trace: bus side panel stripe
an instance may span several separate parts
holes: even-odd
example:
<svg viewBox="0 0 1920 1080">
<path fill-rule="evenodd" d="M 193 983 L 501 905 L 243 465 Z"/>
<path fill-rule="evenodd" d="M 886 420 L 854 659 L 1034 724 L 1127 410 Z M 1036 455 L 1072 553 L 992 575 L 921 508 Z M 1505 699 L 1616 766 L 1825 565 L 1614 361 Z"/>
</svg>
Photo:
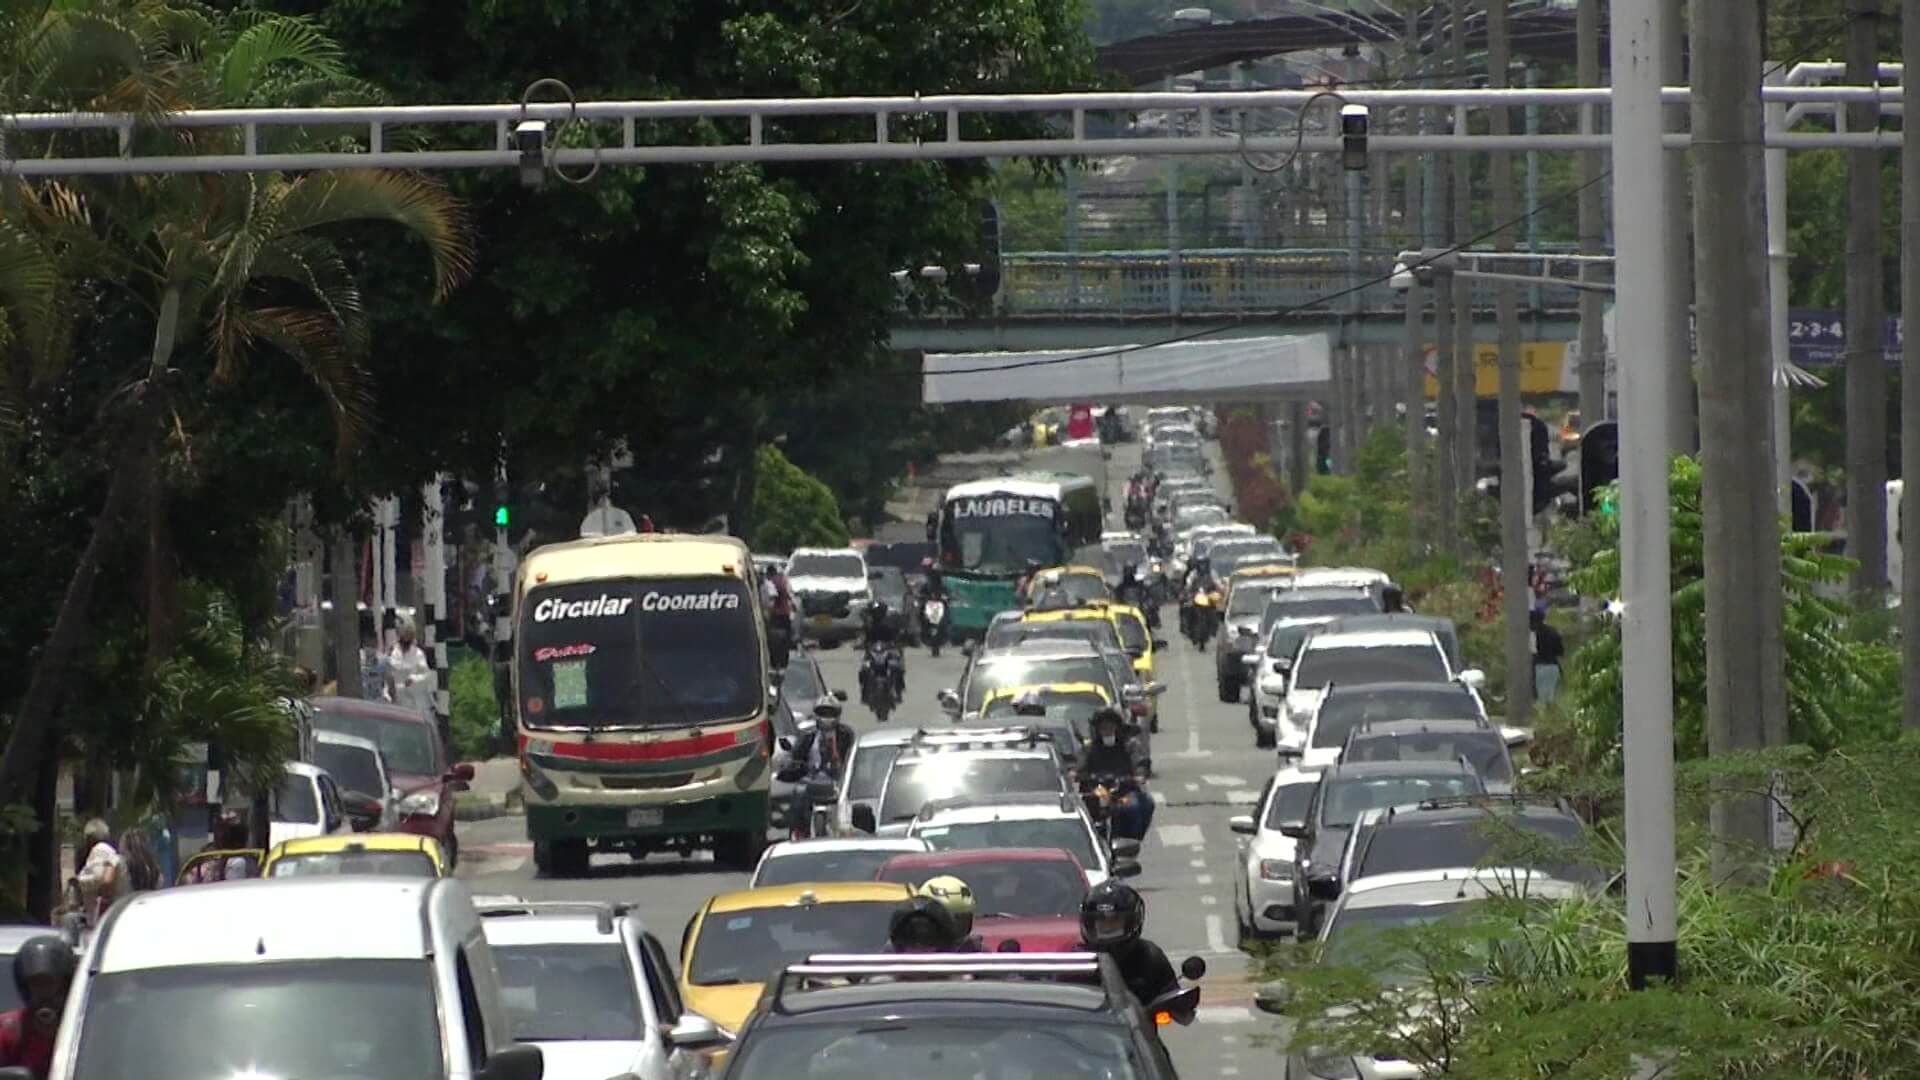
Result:
<svg viewBox="0 0 1920 1080">
<path fill-rule="evenodd" d="M 730 731 L 696 736 L 691 738 L 645 743 L 607 741 L 581 742 L 552 741 L 541 752 L 551 757 L 606 761 L 631 761 L 681 758 L 732 748 L 743 743 L 756 744 L 761 736 L 758 729 L 750 729 L 743 731 Z M 530 736 L 523 732 L 519 739 L 519 750 L 523 756 L 527 753 Z"/>
</svg>

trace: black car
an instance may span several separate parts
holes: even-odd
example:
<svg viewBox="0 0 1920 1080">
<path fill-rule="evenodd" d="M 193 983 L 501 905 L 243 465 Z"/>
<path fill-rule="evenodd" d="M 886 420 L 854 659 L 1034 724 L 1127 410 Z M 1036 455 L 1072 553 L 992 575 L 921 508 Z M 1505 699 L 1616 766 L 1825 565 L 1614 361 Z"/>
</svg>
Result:
<svg viewBox="0 0 1920 1080">
<path fill-rule="evenodd" d="M 997 954 L 902 954 L 820 959 L 786 969 L 770 982 L 730 1050 L 724 1080 L 783 1080 L 812 1076 L 1037 1076 L 1074 1080 L 1121 1076 L 1168 1080 L 1178 1075 L 1153 1022 L 1128 990 L 1112 960 L 1102 955 Z"/>
<path fill-rule="evenodd" d="M 1323 770 L 1302 825 L 1284 827 L 1282 833 L 1299 841 L 1293 869 L 1295 920 L 1303 940 L 1317 932 L 1319 912 L 1340 893 L 1340 866 L 1350 832 L 1365 811 L 1441 798 L 1486 793 L 1478 773 L 1467 762 L 1396 762 L 1337 763 Z"/>
<path fill-rule="evenodd" d="M 1610 875 L 1593 858 L 1582 821 L 1564 799 L 1550 796 L 1486 795 L 1435 799 L 1408 806 L 1393 806 L 1366 816 L 1354 832 L 1341 866 L 1341 888 L 1358 879 L 1381 874 L 1485 866 L 1525 868 L 1558 879 L 1597 888 L 1604 886 Z"/>
<path fill-rule="evenodd" d="M 1460 683 L 1384 682 L 1347 685 L 1329 684 L 1321 696 L 1307 725 L 1307 750 L 1343 749 L 1350 735 L 1364 727 L 1380 732 L 1390 730 L 1382 725 L 1401 720 L 1441 721 L 1460 720 L 1490 731 L 1482 701 L 1474 690 Z M 1396 760 L 1406 758 L 1453 760 L 1462 750 L 1443 753 L 1366 753 L 1350 759 L 1343 755 L 1341 760 Z M 1502 777 L 1485 776 L 1511 784 L 1511 769 Z"/>
</svg>

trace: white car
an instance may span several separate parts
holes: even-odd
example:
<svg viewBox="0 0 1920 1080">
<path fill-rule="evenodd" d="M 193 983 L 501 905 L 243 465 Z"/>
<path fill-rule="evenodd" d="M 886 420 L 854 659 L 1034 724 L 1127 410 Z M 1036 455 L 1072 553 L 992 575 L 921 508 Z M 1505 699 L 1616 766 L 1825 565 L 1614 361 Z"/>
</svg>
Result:
<svg viewBox="0 0 1920 1080">
<path fill-rule="evenodd" d="M 1249 721 L 1254 730 L 1256 748 L 1273 748 L 1281 739 L 1301 734 L 1284 728 L 1283 704 L 1287 693 L 1287 672 L 1302 642 L 1318 628 L 1331 621 L 1333 616 L 1274 619 L 1261 648 L 1246 659 L 1252 691 L 1249 695 Z"/>
<path fill-rule="evenodd" d="M 931 805 L 908 826 L 908 835 L 924 840 L 932 851 L 998 848 L 1054 848 L 1068 851 L 1083 868 L 1090 888 L 1110 878 L 1136 877 L 1142 870 L 1137 860 L 1140 844 L 1132 840 L 1115 840 L 1110 848 L 1095 831 L 1077 796 L 1064 795 L 1052 802 L 1027 795 L 988 796 L 953 806 Z"/>
<path fill-rule="evenodd" d="M 896 854 L 925 852 L 929 850 L 924 840 L 910 837 L 874 837 L 854 836 L 785 841 L 773 844 L 764 852 L 749 883 L 749 888 L 810 882 L 859 882 L 872 881 L 882 865 Z"/>
<path fill-rule="evenodd" d="M 945 747 L 923 743 L 914 745 L 897 757 L 883 785 L 876 813 L 876 836 L 904 836 L 922 809 L 943 801 L 1002 795 L 1020 795 L 1030 798 L 1056 798 L 1069 794 L 1061 761 L 1050 744 L 1027 747 Z"/>
<path fill-rule="evenodd" d="M 335 780 L 323 769 L 310 763 L 290 762 L 285 764 L 283 779 L 269 802 L 269 847 L 291 840 L 347 833 L 353 831 L 340 800 L 340 793 Z"/>
<path fill-rule="evenodd" d="M 1319 772 L 1289 767 L 1278 770 L 1270 779 L 1257 804 L 1255 815 L 1235 816 L 1228 821 L 1233 832 L 1239 835 L 1235 877 L 1235 908 L 1238 930 L 1242 940 L 1295 930 L 1292 869 L 1297 853 L 1297 840 L 1281 830 L 1303 825 Z"/>
<path fill-rule="evenodd" d="M 1278 746 L 1281 757 L 1299 757 L 1306 747 L 1306 726 L 1328 684 L 1347 685 L 1390 682 L 1426 682 L 1443 684 L 1456 681 L 1475 689 L 1484 684 L 1484 675 L 1475 669 L 1454 673 L 1437 636 L 1428 630 L 1400 630 L 1310 634 L 1291 661 L 1274 661 L 1285 681 L 1285 693 L 1277 719 Z"/>
<path fill-rule="evenodd" d="M 1423 871 L 1367 877 L 1354 881 L 1324 918 L 1320 935 L 1320 963 L 1377 965 L 1378 931 L 1415 926 L 1470 908 L 1492 895 L 1560 900 L 1583 895 L 1585 888 L 1524 869 L 1492 867 Z M 1287 1056 L 1282 1075 L 1285 1080 L 1311 1080 L 1322 1077 L 1343 1077 L 1352 1080 L 1418 1080 L 1423 1074 L 1419 1066 L 1402 1058 L 1361 1054 L 1334 1058 L 1297 1052 Z"/>
<path fill-rule="evenodd" d="M 801 620 L 797 629 L 802 639 L 832 643 L 856 636 L 862 632 L 865 614 L 873 599 L 866 561 L 858 550 L 850 548 L 798 548 L 792 554 L 786 566 L 788 585 L 798 609 L 796 615 Z"/>
<path fill-rule="evenodd" d="M 624 906 L 579 902 L 529 902 L 509 898 L 476 905 L 495 963 L 514 1041 L 541 1047 L 547 1080 L 596 1080 L 629 1074 L 642 1080 L 688 1080 L 706 1074 L 707 1066 L 699 1051 L 719 1044 L 721 1037 L 704 1019 L 684 1025 L 675 976 L 664 947 Z"/>
<path fill-rule="evenodd" d="M 1475 689 L 1460 680 L 1448 682 L 1383 682 L 1352 685 L 1340 683 L 1320 695 L 1305 723 L 1300 764 L 1306 768 L 1321 768 L 1341 760 L 1347 737 L 1356 729 L 1369 723 L 1408 720 L 1433 721 L 1458 720 L 1471 721 L 1485 727 L 1488 721 L 1484 703 Z M 1492 782 L 1512 784 L 1510 761 L 1505 775 L 1487 778 Z"/>
<path fill-rule="evenodd" d="M 377 743 L 367 738 L 323 730 L 314 734 L 314 763 L 327 771 L 342 792 L 358 792 L 378 799 L 383 810 L 375 831 L 392 831 L 397 828 L 399 798 L 392 786 L 385 758 Z"/>
<path fill-rule="evenodd" d="M 855 808 L 863 807 L 877 815 L 882 789 L 895 761 L 908 746 L 952 748 L 982 748 L 1035 742 L 1033 728 L 1026 726 L 974 726 L 940 725 L 919 727 L 895 726 L 872 728 L 860 733 L 844 769 L 833 817 L 834 832 L 842 835 L 853 833 Z"/>
</svg>

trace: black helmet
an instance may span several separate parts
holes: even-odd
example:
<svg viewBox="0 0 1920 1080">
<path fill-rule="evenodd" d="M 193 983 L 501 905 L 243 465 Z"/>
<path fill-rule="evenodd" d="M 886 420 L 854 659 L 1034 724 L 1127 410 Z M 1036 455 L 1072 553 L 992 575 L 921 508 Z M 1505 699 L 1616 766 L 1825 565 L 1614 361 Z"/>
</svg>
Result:
<svg viewBox="0 0 1920 1080">
<path fill-rule="evenodd" d="M 57 978 L 64 986 L 70 983 L 77 969 L 77 958 L 71 946 L 60 937 L 49 935 L 31 938 L 20 946 L 13 959 L 13 978 L 21 1000 L 31 998 L 29 984 L 32 979 L 51 976 Z"/>
<path fill-rule="evenodd" d="M 1135 889 L 1121 882 L 1108 880 L 1090 890 L 1081 906 L 1081 929 L 1084 942 L 1096 949 L 1110 951 L 1129 945 L 1138 939 L 1142 932 L 1145 914 L 1144 900 Z"/>
<path fill-rule="evenodd" d="M 961 938 L 953 917 L 945 904 L 932 896 L 916 895 L 898 905 L 891 916 L 888 936 L 890 945 L 895 952 L 935 951 L 951 951 Z"/>
<path fill-rule="evenodd" d="M 872 604 L 869 611 L 872 618 L 879 619 L 886 617 L 889 613 L 888 605 L 883 601 L 879 600 L 875 600 Z"/>
</svg>

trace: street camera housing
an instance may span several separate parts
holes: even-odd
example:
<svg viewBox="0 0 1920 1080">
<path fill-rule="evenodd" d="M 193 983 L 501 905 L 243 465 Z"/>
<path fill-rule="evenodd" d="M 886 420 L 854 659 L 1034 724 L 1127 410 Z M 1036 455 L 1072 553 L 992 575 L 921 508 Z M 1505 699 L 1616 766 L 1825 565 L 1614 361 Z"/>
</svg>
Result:
<svg viewBox="0 0 1920 1080">
<path fill-rule="evenodd" d="M 1369 128 L 1370 110 L 1366 105 L 1347 104 L 1342 106 L 1340 114 L 1342 141 L 1342 167 L 1349 171 L 1357 171 L 1366 169 L 1367 141 Z"/>
<path fill-rule="evenodd" d="M 546 168 L 545 153 L 548 136 L 548 125 L 546 121 L 536 120 L 523 120 L 516 124 L 513 131 L 513 144 L 520 154 L 520 175 L 523 185 L 530 187 L 541 187 L 544 182 Z"/>
</svg>

